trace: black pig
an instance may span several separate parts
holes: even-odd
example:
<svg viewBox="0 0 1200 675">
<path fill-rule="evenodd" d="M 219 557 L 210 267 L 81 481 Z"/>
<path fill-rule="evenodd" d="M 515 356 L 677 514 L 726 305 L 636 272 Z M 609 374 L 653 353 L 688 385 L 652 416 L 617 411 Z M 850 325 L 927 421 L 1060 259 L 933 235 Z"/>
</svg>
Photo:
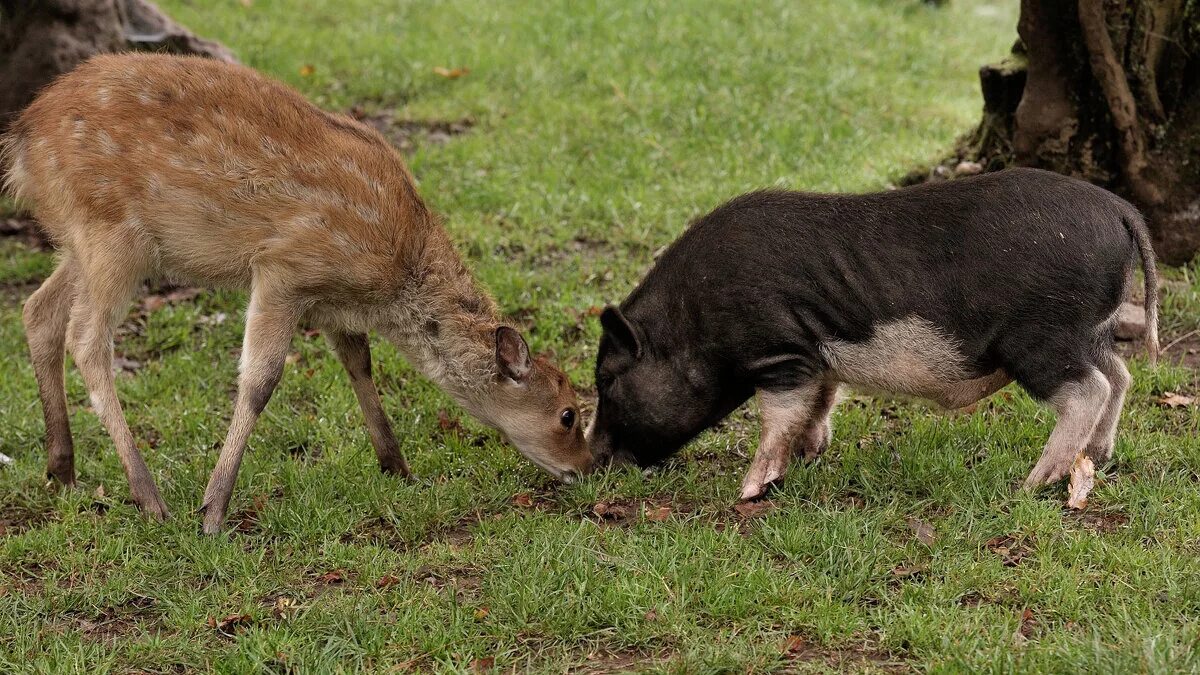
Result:
<svg viewBox="0 0 1200 675">
<path fill-rule="evenodd" d="M 1013 380 L 1054 409 L 1059 420 L 1025 485 L 1030 487 L 1064 478 L 1081 450 L 1098 463 L 1109 460 L 1130 374 L 1113 349 L 1114 316 L 1131 283 L 1138 255 L 1146 275 L 1147 340 L 1152 362 L 1157 352 L 1155 261 L 1143 218 L 1133 206 L 1108 191 L 1082 181 L 1039 170 L 1013 169 L 964 179 L 866 195 L 830 195 L 766 190 L 740 196 L 698 220 L 664 253 L 644 280 L 619 307 L 604 310 L 596 374 L 600 402 L 588 437 L 597 460 L 630 459 L 644 466 L 664 459 L 757 393 L 762 414 L 762 440 L 743 484 L 742 499 L 757 498 L 782 477 L 792 454 L 818 455 L 830 441 L 830 416 L 841 384 L 924 398 L 951 409 L 969 406 Z"/>
</svg>

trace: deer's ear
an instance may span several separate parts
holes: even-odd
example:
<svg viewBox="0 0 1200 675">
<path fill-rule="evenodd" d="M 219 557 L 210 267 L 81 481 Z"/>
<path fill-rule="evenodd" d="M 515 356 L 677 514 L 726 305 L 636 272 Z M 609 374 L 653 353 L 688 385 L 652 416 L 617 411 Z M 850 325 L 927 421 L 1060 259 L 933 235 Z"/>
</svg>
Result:
<svg viewBox="0 0 1200 675">
<path fill-rule="evenodd" d="M 603 328 L 612 339 L 615 345 L 631 354 L 636 360 L 642 356 L 642 346 L 636 326 L 626 318 L 617 307 L 610 305 L 603 310 L 600 317 L 600 321 Z"/>
<path fill-rule="evenodd" d="M 517 382 L 523 381 L 528 375 L 532 367 L 528 345 L 518 331 L 506 326 L 501 326 L 496 329 L 495 335 L 496 341 L 496 360 L 499 371 L 504 377 Z"/>
</svg>

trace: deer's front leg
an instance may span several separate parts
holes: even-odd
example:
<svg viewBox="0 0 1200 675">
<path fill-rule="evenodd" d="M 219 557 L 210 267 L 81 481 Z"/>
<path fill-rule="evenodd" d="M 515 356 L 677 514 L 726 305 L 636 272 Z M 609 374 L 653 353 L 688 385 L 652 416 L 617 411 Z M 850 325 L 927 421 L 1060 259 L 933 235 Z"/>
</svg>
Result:
<svg viewBox="0 0 1200 675">
<path fill-rule="evenodd" d="M 287 300 L 256 286 L 251 292 L 240 365 L 238 392 L 231 424 L 216 466 L 210 478 L 201 508 L 204 534 L 218 533 L 224 520 L 248 438 L 260 414 L 265 407 L 281 377 L 292 336 L 300 315 L 298 308 Z"/>
<path fill-rule="evenodd" d="M 371 354 L 368 336 L 364 334 L 332 331 L 327 333 L 328 340 L 349 375 L 352 387 L 365 418 L 368 431 L 382 471 L 407 477 L 411 475 L 408 465 L 402 455 L 372 378 Z"/>
<path fill-rule="evenodd" d="M 762 423 L 760 443 L 742 485 L 741 500 L 758 499 L 765 495 L 770 486 L 783 478 L 792 455 L 798 450 L 802 452 L 808 436 L 812 436 L 815 445 L 818 440 L 824 440 L 826 433 L 812 417 L 814 412 L 819 412 L 822 419 L 829 414 L 837 388 L 827 392 L 824 383 L 812 382 L 787 391 L 760 390 L 758 394 Z M 820 447 L 813 447 L 811 455 L 819 454 Z"/>
</svg>

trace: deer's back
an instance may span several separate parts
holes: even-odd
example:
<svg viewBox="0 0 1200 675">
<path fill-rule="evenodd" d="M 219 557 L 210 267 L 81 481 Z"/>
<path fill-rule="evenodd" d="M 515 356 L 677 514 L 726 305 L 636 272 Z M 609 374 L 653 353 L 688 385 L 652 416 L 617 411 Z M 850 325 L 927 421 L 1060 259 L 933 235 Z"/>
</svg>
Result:
<svg viewBox="0 0 1200 675">
<path fill-rule="evenodd" d="M 434 226 L 401 159 L 380 135 L 349 119 L 323 112 L 295 92 L 246 68 L 206 59 L 143 55 L 98 56 L 49 86 L 15 122 L 7 142 L 10 186 L 31 206 L 58 245 L 74 250 L 101 242 L 138 247 L 163 274 L 217 283 L 245 283 L 255 266 L 286 259 L 298 274 L 347 276 L 351 266 L 369 286 L 373 276 L 395 277 L 394 262 L 405 258 L 404 249 L 418 245 Z"/>
</svg>

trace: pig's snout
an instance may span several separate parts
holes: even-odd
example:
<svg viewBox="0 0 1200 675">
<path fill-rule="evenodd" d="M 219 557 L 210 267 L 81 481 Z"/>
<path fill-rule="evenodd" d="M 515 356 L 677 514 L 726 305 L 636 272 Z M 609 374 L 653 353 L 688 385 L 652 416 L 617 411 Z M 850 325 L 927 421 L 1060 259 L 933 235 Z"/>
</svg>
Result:
<svg viewBox="0 0 1200 675">
<path fill-rule="evenodd" d="M 618 467 L 637 464 L 633 455 L 627 451 L 623 450 L 614 450 L 610 444 L 593 444 L 592 451 L 594 464 L 597 468 L 607 466 Z"/>
</svg>

